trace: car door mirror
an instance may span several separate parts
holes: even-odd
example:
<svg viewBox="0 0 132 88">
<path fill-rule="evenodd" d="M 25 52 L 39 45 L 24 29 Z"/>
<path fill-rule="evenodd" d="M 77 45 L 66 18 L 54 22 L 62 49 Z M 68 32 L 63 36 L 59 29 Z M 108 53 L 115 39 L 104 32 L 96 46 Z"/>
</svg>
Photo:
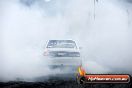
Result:
<svg viewBox="0 0 132 88">
<path fill-rule="evenodd" d="M 80 51 L 82 48 L 83 47 L 79 47 Z"/>
</svg>

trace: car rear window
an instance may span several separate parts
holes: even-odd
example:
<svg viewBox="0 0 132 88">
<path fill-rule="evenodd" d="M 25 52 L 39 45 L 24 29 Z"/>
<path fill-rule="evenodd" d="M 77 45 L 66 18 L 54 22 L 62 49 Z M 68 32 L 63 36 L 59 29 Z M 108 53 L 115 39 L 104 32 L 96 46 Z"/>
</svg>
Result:
<svg viewBox="0 0 132 88">
<path fill-rule="evenodd" d="M 47 48 L 77 48 L 76 43 L 72 40 L 50 40 L 48 43 Z"/>
</svg>

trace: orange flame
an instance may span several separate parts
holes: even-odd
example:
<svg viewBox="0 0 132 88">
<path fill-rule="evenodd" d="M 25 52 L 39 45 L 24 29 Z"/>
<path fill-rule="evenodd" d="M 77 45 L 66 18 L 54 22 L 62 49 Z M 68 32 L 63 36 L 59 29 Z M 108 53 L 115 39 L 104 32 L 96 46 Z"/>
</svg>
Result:
<svg viewBox="0 0 132 88">
<path fill-rule="evenodd" d="M 80 66 L 78 69 L 79 75 L 81 76 L 85 76 L 86 73 L 84 69 Z"/>
</svg>

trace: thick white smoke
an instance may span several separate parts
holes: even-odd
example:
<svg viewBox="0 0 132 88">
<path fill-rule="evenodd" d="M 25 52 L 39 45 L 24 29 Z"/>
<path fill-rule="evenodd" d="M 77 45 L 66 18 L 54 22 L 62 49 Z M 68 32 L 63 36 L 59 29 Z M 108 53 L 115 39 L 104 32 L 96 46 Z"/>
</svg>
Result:
<svg viewBox="0 0 132 88">
<path fill-rule="evenodd" d="M 132 14 L 130 10 L 131 7 L 126 7 L 127 3 L 122 5 L 122 2 L 118 0 L 96 0 L 94 4 L 94 0 L 2 0 L 0 3 L 0 17 L 1 47 L 1 56 L 0 54 L 1 59 L 0 68 L 2 72 L 0 74 L 0 78 L 7 80 L 13 80 L 17 78 L 31 78 L 48 75 L 54 73 L 45 66 L 46 62 L 46 58 L 43 58 L 42 54 L 47 40 L 52 39 L 74 39 L 83 49 L 81 50 L 84 63 L 84 65 L 89 73 L 101 73 L 114 72 L 118 71 L 119 73 L 126 72 L 131 72 L 132 51 L 131 42 L 132 38 L 131 33 L 132 33 L 131 28 L 132 28 L 131 23 L 131 18 L 129 18 Z M 55 71 L 54 74 L 61 72 L 59 71 Z"/>
</svg>

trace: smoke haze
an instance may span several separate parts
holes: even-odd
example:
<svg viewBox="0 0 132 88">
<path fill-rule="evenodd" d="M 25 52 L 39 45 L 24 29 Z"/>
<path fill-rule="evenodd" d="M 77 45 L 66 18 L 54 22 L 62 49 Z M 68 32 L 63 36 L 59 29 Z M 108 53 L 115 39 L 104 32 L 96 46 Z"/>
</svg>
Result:
<svg viewBox="0 0 132 88">
<path fill-rule="evenodd" d="M 0 76 L 1 80 L 14 80 L 17 78 L 29 79 L 31 78 L 49 75 L 53 73 L 50 69 L 44 66 L 47 64 L 46 59 L 42 56 L 47 40 L 52 39 L 72 39 L 76 41 L 78 45 L 84 48 L 81 50 L 82 56 L 84 62 L 83 64 L 89 73 L 109 73 L 107 72 L 116 73 L 132 73 L 131 68 L 132 70 L 132 63 L 131 65 L 132 59 L 132 35 L 131 37 L 132 29 L 131 31 L 132 25 L 132 14 L 131 10 L 132 6 L 131 4 L 131 0 L 97 0 L 94 4 L 94 0 L 1 0 L 0 3 L 0 37 L 1 41 L 0 48 L 0 72 L 1 70 Z M 54 74 L 61 73 L 57 69 Z"/>
</svg>

